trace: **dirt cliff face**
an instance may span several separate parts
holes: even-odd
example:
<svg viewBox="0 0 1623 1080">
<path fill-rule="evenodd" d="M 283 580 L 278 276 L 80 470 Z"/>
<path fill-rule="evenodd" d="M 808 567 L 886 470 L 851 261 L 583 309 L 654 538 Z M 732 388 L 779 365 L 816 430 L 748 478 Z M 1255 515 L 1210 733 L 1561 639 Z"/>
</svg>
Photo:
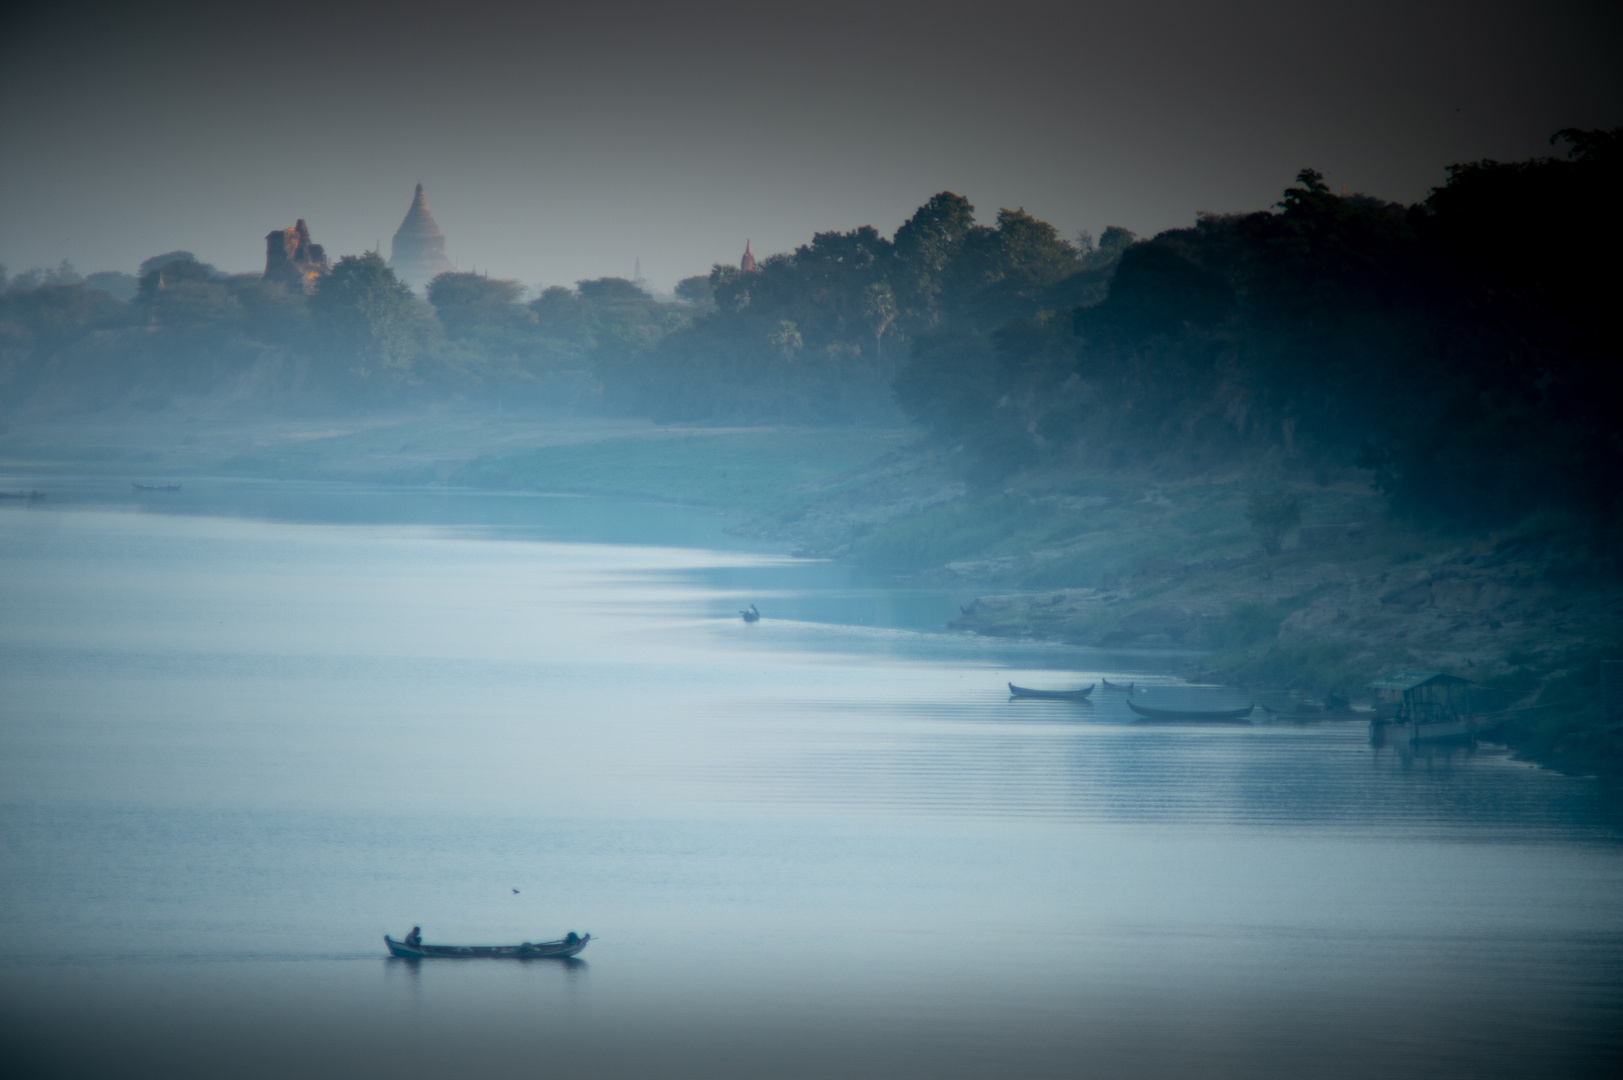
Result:
<svg viewBox="0 0 1623 1080">
<path fill-rule="evenodd" d="M 1475 682 L 1480 706 L 1525 754 L 1572 769 L 1623 773 L 1623 724 L 1598 727 L 1597 658 L 1614 659 L 1623 636 L 1623 573 L 1615 556 L 1567 519 L 1533 519 L 1493 534 L 1437 532 L 1392 519 L 1363 472 L 1351 469 L 1294 485 L 1312 517 L 1270 555 L 1246 518 L 1252 473 L 1212 474 L 1171 482 L 1154 473 L 1035 471 L 992 488 L 955 482 L 951 448 L 923 442 L 801 492 L 805 501 L 736 530 L 789 543 L 807 555 L 856 558 L 937 586 L 981 592 L 950 626 L 988 636 L 1038 638 L 1113 649 L 1184 650 L 1191 676 L 1293 695 L 1297 708 L 1361 698 L 1372 678 L 1402 668 L 1448 671 Z"/>
<path fill-rule="evenodd" d="M 308 228 L 304 219 L 299 219 L 294 227 L 271 231 L 266 237 L 267 248 L 264 281 L 277 281 L 302 288 L 306 293 L 313 292 L 316 282 L 331 268 L 322 246 L 311 242 Z"/>
</svg>

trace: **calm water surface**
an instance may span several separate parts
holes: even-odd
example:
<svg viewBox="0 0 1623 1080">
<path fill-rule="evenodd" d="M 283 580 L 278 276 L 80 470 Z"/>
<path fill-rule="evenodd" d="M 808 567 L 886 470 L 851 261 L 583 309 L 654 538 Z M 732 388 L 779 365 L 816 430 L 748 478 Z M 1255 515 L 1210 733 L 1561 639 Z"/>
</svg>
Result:
<svg viewBox="0 0 1623 1080">
<path fill-rule="evenodd" d="M 1598 783 L 1549 775 L 1485 749 L 1406 756 L 1370 748 L 1362 725 L 1144 726 L 1102 688 L 1091 704 L 1009 701 L 1005 681 L 1059 687 L 1120 676 L 1169 705 L 1230 699 L 1166 675 L 1177 659 L 988 641 L 938 632 L 965 596 L 896 588 L 729 540 L 719 519 L 678 508 L 601 500 L 189 480 L 183 493 L 134 495 L 120 482 L 53 480 L 50 504 L 0 505 L 0 1052 L 26 1075 L 213 1076 L 1583 1076 L 1613 1073 L 1623 1055 L 1623 810 Z M 580 962 L 412 964 L 384 959 L 381 938 L 416 923 L 430 941 L 512 941 L 593 932 Z M 753 601 L 766 617 L 750 627 L 735 612 Z"/>
</svg>

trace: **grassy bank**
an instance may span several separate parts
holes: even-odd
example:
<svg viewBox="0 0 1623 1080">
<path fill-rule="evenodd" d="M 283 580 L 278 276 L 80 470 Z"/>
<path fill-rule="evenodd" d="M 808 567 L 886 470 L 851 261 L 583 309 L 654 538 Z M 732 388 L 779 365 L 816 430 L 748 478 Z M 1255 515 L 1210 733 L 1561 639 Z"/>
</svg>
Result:
<svg viewBox="0 0 1623 1080">
<path fill-rule="evenodd" d="M 662 425 L 637 420 L 446 417 L 340 418 L 217 422 L 202 418 L 99 418 L 94 424 L 15 426 L 0 434 L 0 474 L 36 477 L 82 473 L 162 479 L 209 475 L 400 484 L 440 484 L 481 488 L 609 494 L 706 505 L 746 515 L 777 514 L 803 500 L 802 488 L 837 476 L 906 444 L 915 435 L 897 429 L 715 428 Z"/>
<path fill-rule="evenodd" d="M 803 502 L 807 486 L 822 483 L 897 448 L 913 437 L 909 432 L 890 429 L 714 428 L 653 427 L 600 438 L 481 455 L 447 476 L 450 483 L 479 488 L 584 492 L 639 496 L 729 509 L 756 515 L 778 514 Z"/>
</svg>

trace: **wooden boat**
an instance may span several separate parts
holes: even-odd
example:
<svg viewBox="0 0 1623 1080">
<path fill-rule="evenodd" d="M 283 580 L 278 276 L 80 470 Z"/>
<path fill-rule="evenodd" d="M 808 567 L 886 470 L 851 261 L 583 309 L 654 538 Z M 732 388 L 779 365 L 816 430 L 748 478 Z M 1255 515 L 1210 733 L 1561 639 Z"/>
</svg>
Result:
<svg viewBox="0 0 1623 1080">
<path fill-rule="evenodd" d="M 760 615 L 754 604 L 752 604 L 746 609 L 741 609 L 740 614 L 746 623 L 753 623 L 759 621 Z"/>
<path fill-rule="evenodd" d="M 427 944 L 409 945 L 385 934 L 384 939 L 391 956 L 404 959 L 451 958 L 528 959 L 573 957 L 584 949 L 591 937 L 590 933 L 581 936 L 571 931 L 565 938 L 556 941 L 535 943 L 527 942 L 517 945 L 476 946 L 434 945 Z"/>
<path fill-rule="evenodd" d="M 32 490 L 24 492 L 0 492 L 0 498 L 11 499 L 33 500 L 43 498 L 45 493 L 37 490 Z"/>
<path fill-rule="evenodd" d="M 1068 700 L 1075 701 L 1087 699 L 1094 688 L 1094 683 L 1082 689 L 1066 691 L 1044 690 L 1021 687 L 1009 682 L 1008 686 L 1012 695 L 1017 698 L 1026 698 L 1052 700 Z"/>
<path fill-rule="evenodd" d="M 1124 685 L 1112 683 L 1108 680 L 1101 680 L 1103 688 L 1107 690 L 1120 691 L 1131 693 L 1134 688 L 1135 683 L 1129 683 Z"/>
<path fill-rule="evenodd" d="M 1255 708 L 1255 704 L 1241 708 L 1225 710 L 1170 710 L 1142 706 L 1132 701 L 1128 701 L 1128 706 L 1133 712 L 1146 719 L 1158 721 L 1236 722 L 1248 719 Z"/>
<path fill-rule="evenodd" d="M 182 485 L 179 483 L 174 483 L 163 485 L 157 485 L 137 483 L 132 482 L 132 487 L 137 490 L 144 491 L 180 491 Z"/>
</svg>

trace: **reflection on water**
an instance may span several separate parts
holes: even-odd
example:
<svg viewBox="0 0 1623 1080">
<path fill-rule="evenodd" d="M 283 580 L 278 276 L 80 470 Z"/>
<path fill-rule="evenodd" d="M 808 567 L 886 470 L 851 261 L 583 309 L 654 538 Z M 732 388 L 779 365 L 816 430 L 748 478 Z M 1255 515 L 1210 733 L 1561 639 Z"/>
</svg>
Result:
<svg viewBox="0 0 1623 1080">
<path fill-rule="evenodd" d="M 1606 788 L 1516 764 L 1494 748 L 1375 749 L 1363 724 L 1144 725 L 1102 684 L 1087 703 L 1010 700 L 1005 683 L 1057 687 L 1132 679 L 1142 700 L 1170 708 L 1225 707 L 1234 692 L 1180 684 L 1176 657 L 1095 652 L 937 633 L 959 600 L 733 544 L 704 514 L 620 502 L 192 482 L 161 514 L 87 481 L 79 498 L 0 510 L 0 932 L 0 1035 L 4 1052 L 40 1074 L 430 1076 L 468 1074 L 602 1076 L 1371 1075 L 1591 1075 L 1618 1062 L 1623 996 L 1623 813 Z M 430 941 L 513 942 L 592 932 L 579 961 L 411 963 L 384 958 L 381 938 L 419 923 Z M 747 626 L 735 611 L 753 600 L 767 617 Z"/>
</svg>

